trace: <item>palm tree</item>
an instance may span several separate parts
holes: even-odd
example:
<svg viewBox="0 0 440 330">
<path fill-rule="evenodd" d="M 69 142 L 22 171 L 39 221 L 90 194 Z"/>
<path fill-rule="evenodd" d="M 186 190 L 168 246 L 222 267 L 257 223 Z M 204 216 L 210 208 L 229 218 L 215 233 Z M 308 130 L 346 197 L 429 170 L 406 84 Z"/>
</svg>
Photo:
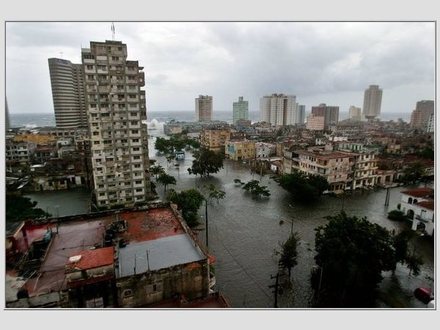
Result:
<svg viewBox="0 0 440 330">
<path fill-rule="evenodd" d="M 176 184 L 176 180 L 175 177 L 172 176 L 165 173 L 161 173 L 157 179 L 157 182 L 163 185 L 164 187 L 164 193 L 166 193 L 166 189 L 168 185 L 172 184 L 174 185 Z"/>
</svg>

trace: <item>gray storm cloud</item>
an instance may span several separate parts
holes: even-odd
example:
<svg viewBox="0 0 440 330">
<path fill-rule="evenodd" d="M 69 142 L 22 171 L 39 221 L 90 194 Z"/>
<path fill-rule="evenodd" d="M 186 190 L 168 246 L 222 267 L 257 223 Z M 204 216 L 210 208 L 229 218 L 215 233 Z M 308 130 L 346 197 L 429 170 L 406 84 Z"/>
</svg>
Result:
<svg viewBox="0 0 440 330">
<path fill-rule="evenodd" d="M 347 110 L 350 104 L 362 106 L 363 90 L 370 84 L 379 84 L 384 90 L 382 112 L 410 112 L 419 99 L 434 99 L 435 55 L 435 23 L 310 23 L 299 22 L 283 23 L 137 23 L 115 22 L 117 39 L 128 44 L 129 59 L 139 60 L 146 72 L 148 100 L 147 106 L 150 111 L 183 110 L 193 110 L 195 97 L 200 94 L 214 95 L 214 110 L 231 110 L 233 102 L 240 94 L 249 100 L 251 110 L 257 110 L 260 97 L 270 93 L 279 92 L 297 95 L 298 101 L 308 107 L 324 102 L 340 106 L 342 110 Z M 6 89 L 10 111 L 16 113 L 53 111 L 47 61 L 48 57 L 61 57 L 76 62 L 80 62 L 80 47 L 88 47 L 89 41 L 111 39 L 110 23 L 55 22 L 47 23 L 38 22 L 28 23 L 11 22 L 6 24 Z"/>
</svg>

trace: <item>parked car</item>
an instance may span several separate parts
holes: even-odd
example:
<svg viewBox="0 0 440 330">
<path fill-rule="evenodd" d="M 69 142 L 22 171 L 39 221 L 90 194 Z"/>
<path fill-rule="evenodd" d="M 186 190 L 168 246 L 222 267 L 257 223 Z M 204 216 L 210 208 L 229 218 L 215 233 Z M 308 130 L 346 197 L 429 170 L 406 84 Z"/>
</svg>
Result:
<svg viewBox="0 0 440 330">
<path fill-rule="evenodd" d="M 432 290 L 429 288 L 418 288 L 414 290 L 414 295 L 417 299 L 421 301 L 425 304 L 427 304 L 432 300 L 433 300 Z"/>
</svg>

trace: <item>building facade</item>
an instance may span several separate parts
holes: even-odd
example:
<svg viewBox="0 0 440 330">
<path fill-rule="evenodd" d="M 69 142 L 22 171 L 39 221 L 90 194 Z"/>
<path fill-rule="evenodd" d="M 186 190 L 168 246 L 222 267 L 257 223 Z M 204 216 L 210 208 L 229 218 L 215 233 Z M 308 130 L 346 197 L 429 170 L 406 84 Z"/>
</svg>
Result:
<svg viewBox="0 0 440 330">
<path fill-rule="evenodd" d="M 248 101 L 244 101 L 242 96 L 240 96 L 237 102 L 233 102 L 233 124 L 236 125 L 239 120 L 247 120 L 249 119 L 248 108 Z"/>
<path fill-rule="evenodd" d="M 201 132 L 200 136 L 200 140 L 201 146 L 210 150 L 218 152 L 223 152 L 225 147 L 226 142 L 230 140 L 231 135 L 231 131 L 227 129 L 206 129 Z"/>
<path fill-rule="evenodd" d="M 432 237 L 434 234 L 434 190 L 430 188 L 417 188 L 413 189 L 407 190 L 401 192 L 400 210 L 412 221 L 412 230 L 418 230 L 426 233 Z"/>
<path fill-rule="evenodd" d="M 127 61 L 127 46 L 119 41 L 106 41 L 104 42 L 90 42 L 90 49 L 82 49 L 82 59 L 85 75 L 86 100 L 91 142 L 91 151 L 95 199 L 97 208 L 104 208 L 120 205 L 131 206 L 141 203 L 145 203 L 151 196 L 147 135 L 147 126 L 141 122 L 146 119 L 146 109 L 145 92 L 141 88 L 145 85 L 143 67 L 139 66 L 138 61 Z"/>
<path fill-rule="evenodd" d="M 306 128 L 309 130 L 319 131 L 324 130 L 325 126 L 325 117 L 323 116 L 317 116 L 313 114 L 310 114 L 307 118 Z"/>
<path fill-rule="evenodd" d="M 349 109 L 349 119 L 352 120 L 357 121 L 361 121 L 362 117 L 362 112 L 360 107 L 350 106 Z"/>
<path fill-rule="evenodd" d="M 430 100 L 421 100 L 423 101 L 418 101 L 416 105 L 416 109 L 412 112 L 410 124 L 412 128 L 423 129 L 425 129 L 432 114 L 433 116 L 434 112 L 434 101 Z"/>
<path fill-rule="evenodd" d="M 272 95 L 264 97 L 260 99 L 260 115 L 261 121 L 269 123 L 275 126 L 281 126 L 299 124 L 299 114 L 298 116 L 299 106 L 296 100 L 296 96 L 291 95 L 277 94 L 272 94 Z"/>
<path fill-rule="evenodd" d="M 330 126 L 335 125 L 338 123 L 339 119 L 339 107 L 337 106 L 328 106 L 325 104 L 321 104 L 318 106 L 313 106 L 311 110 L 311 112 L 314 116 L 319 117 L 324 117 L 324 129 L 328 129 Z"/>
<path fill-rule="evenodd" d="M 56 58 L 50 58 L 48 59 L 52 93 L 56 124 L 57 128 L 72 128 L 87 127 L 87 119 L 85 95 L 83 66 L 80 64 L 74 64 L 67 60 Z"/>
<path fill-rule="evenodd" d="M 212 121 L 213 102 L 213 98 L 212 96 L 204 95 L 199 95 L 199 97 L 195 99 L 195 105 L 196 119 L 201 122 L 205 122 Z"/>
<path fill-rule="evenodd" d="M 365 90 L 364 95 L 363 114 L 366 119 L 371 120 L 375 119 L 375 118 L 380 116 L 381 109 L 382 93 L 382 89 L 380 89 L 378 85 L 371 85 Z"/>
<path fill-rule="evenodd" d="M 305 114 L 306 106 L 304 105 L 299 105 L 298 109 L 297 118 L 297 123 L 301 125 L 305 123 Z"/>
<path fill-rule="evenodd" d="M 255 159 L 255 142 L 246 140 L 236 141 L 231 141 L 231 140 L 226 142 L 225 147 L 225 154 L 226 158 L 237 161 Z"/>
</svg>

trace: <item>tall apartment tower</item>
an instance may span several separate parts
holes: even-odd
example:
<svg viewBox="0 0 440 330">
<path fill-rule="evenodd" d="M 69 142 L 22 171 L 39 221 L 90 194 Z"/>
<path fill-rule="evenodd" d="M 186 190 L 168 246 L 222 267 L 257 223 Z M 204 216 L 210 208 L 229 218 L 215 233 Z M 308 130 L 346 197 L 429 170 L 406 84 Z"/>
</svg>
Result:
<svg viewBox="0 0 440 330">
<path fill-rule="evenodd" d="M 51 83 L 56 125 L 59 128 L 72 128 L 87 127 L 87 118 L 85 97 L 83 65 L 79 64 L 74 64 L 67 60 L 55 58 L 48 58 Z"/>
<path fill-rule="evenodd" d="M 335 125 L 338 123 L 339 119 L 339 107 L 337 106 L 327 106 L 327 105 L 323 103 L 318 106 L 313 106 L 311 110 L 311 112 L 314 116 L 319 117 L 324 117 L 324 123 L 325 129 L 328 129 L 330 125 Z"/>
<path fill-rule="evenodd" d="M 349 119 L 355 121 L 361 121 L 362 117 L 362 112 L 360 107 L 352 106 L 350 106 L 349 109 Z"/>
<path fill-rule="evenodd" d="M 212 120 L 212 116 L 213 100 L 212 96 L 205 95 L 199 95 L 199 97 L 195 99 L 195 105 L 196 119 L 201 122 L 207 122 Z"/>
<path fill-rule="evenodd" d="M 412 111 L 410 125 L 414 128 L 425 128 L 432 113 L 433 115 L 434 113 L 434 101 L 432 100 L 421 100 L 423 101 L 418 101 L 416 105 L 416 109 Z"/>
<path fill-rule="evenodd" d="M 248 111 L 248 101 L 244 101 L 242 96 L 240 96 L 238 100 L 238 102 L 233 102 L 233 122 L 234 126 L 236 124 L 238 120 L 248 120 L 249 116 Z"/>
<path fill-rule="evenodd" d="M 298 123 L 298 110 L 299 106 L 296 100 L 296 96 L 291 95 L 277 94 L 273 94 L 269 96 L 265 96 L 260 99 L 260 117 L 261 121 L 267 122 L 271 124 L 276 126 L 293 125 Z"/>
<path fill-rule="evenodd" d="M 297 123 L 302 125 L 303 124 L 305 123 L 305 111 L 306 106 L 304 105 L 299 105 L 298 109 L 297 118 Z"/>
<path fill-rule="evenodd" d="M 365 90 L 364 94 L 363 113 L 364 117 L 368 120 L 372 120 L 375 118 L 380 116 L 382 96 L 382 89 L 380 89 L 378 85 L 371 85 Z"/>
<path fill-rule="evenodd" d="M 84 66 L 86 101 L 91 142 L 91 153 L 95 195 L 97 208 L 106 208 L 119 205 L 132 206 L 146 202 L 151 196 L 151 191 L 149 171 L 147 128 L 141 121 L 146 119 L 146 108 L 145 91 L 140 89 L 145 85 L 143 67 L 139 66 L 138 61 L 127 61 L 127 46 L 119 41 L 106 41 L 104 42 L 90 42 L 90 48 L 82 50 L 82 62 Z"/>
</svg>

